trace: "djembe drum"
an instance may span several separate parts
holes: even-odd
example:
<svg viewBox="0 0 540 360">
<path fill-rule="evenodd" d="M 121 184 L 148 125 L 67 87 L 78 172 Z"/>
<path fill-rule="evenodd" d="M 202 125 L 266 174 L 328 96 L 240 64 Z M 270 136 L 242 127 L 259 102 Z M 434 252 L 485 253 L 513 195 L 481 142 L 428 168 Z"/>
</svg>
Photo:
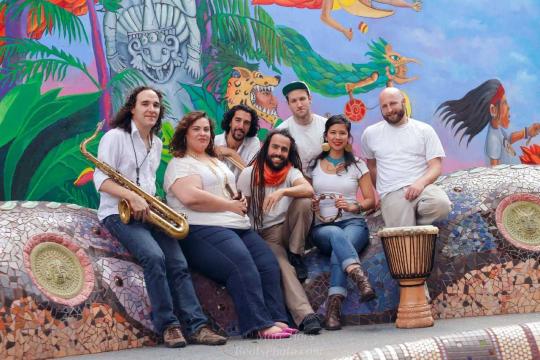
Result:
<svg viewBox="0 0 540 360">
<path fill-rule="evenodd" d="M 396 323 L 397 328 L 416 328 L 433 326 L 434 322 L 425 292 L 424 284 L 432 269 L 435 251 L 436 240 L 438 233 L 438 228 L 433 226 L 413 226 L 411 227 L 384 228 L 377 233 L 381 239 L 390 272 L 393 278 L 399 281 L 400 289 L 400 299 Z"/>
</svg>

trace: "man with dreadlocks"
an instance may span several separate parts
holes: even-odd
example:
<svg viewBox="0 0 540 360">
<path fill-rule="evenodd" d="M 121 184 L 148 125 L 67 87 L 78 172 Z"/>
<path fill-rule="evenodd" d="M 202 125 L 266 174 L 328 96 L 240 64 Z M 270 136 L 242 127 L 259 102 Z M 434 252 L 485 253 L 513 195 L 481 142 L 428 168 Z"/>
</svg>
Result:
<svg viewBox="0 0 540 360">
<path fill-rule="evenodd" d="M 511 164 L 520 163 L 512 144 L 522 139 L 530 139 L 540 133 L 540 123 L 534 123 L 530 126 L 514 132 L 508 135 L 504 129 L 508 129 L 510 122 L 510 110 L 503 85 L 496 79 L 490 79 L 470 91 L 462 98 L 458 100 L 450 100 L 443 103 L 437 108 L 442 122 L 446 125 L 450 125 L 456 135 L 463 130 L 459 141 L 468 136 L 467 146 L 474 137 L 486 127 L 488 128 L 485 146 L 486 161 L 488 165 Z"/>
<path fill-rule="evenodd" d="M 253 219 L 254 227 L 268 244 L 277 258 L 281 271 L 286 304 L 296 324 L 307 334 L 318 334 L 321 329 L 321 325 L 308 300 L 304 290 L 297 277 L 295 269 L 288 260 L 287 250 L 299 256 L 304 253 L 304 243 L 312 222 L 311 199 L 314 193 L 311 185 L 304 177 L 301 170 L 302 165 L 295 141 L 287 129 L 272 131 L 266 139 L 259 153 L 252 161 L 250 166 L 243 170 L 239 177 L 237 187 L 248 198 L 249 212 Z"/>
</svg>

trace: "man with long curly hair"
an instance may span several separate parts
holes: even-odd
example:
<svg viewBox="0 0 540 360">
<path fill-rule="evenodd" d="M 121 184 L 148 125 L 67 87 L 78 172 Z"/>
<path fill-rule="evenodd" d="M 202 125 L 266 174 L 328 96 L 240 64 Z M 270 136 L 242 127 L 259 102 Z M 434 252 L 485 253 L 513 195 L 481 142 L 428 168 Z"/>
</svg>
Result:
<svg viewBox="0 0 540 360">
<path fill-rule="evenodd" d="M 146 200 L 133 191 L 118 184 L 106 174 L 96 168 L 94 176 L 95 187 L 100 194 L 98 217 L 103 224 L 128 250 L 142 266 L 148 295 L 150 299 L 153 325 L 157 333 L 162 335 L 166 347 L 182 347 L 187 344 L 180 327 L 181 322 L 185 324 L 191 343 L 211 345 L 224 345 L 227 339 L 212 331 L 208 325 L 208 320 L 202 310 L 193 286 L 185 257 L 177 241 L 145 221 L 150 209 Z M 162 141 L 157 135 L 161 127 L 164 110 L 161 93 L 149 87 L 139 87 L 134 89 L 112 122 L 112 128 L 101 139 L 98 151 L 98 159 L 112 167 L 134 183 L 148 194 L 154 195 L 156 190 L 156 172 L 160 163 L 162 147 Z M 120 219 L 118 205 L 120 199 L 128 200 L 134 219 L 125 225 Z M 178 310 L 179 318 L 175 315 L 174 310 Z"/>
<path fill-rule="evenodd" d="M 224 114 L 221 126 L 224 132 L 214 137 L 215 151 L 220 158 L 225 161 L 237 179 L 241 170 L 228 159 L 236 160 L 234 161 L 244 167 L 255 157 L 260 147 L 260 142 L 257 137 L 257 133 L 259 129 L 258 117 L 256 111 L 242 104 L 234 106 Z"/>
</svg>

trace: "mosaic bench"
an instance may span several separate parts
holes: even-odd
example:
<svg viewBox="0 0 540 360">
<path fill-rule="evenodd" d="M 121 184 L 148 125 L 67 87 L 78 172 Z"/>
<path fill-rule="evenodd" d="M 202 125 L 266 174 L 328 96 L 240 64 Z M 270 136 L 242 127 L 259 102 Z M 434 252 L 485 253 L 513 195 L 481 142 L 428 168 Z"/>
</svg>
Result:
<svg viewBox="0 0 540 360">
<path fill-rule="evenodd" d="M 99 225 L 94 211 L 74 205 L 42 202 L 0 202 L 0 358 L 46 358 L 117 350 L 156 344 L 150 320 L 148 299 L 144 285 L 142 270 L 119 243 Z M 493 168 L 480 168 L 454 173 L 439 179 L 438 184 L 444 188 L 454 205 L 448 220 L 439 224 L 440 234 L 436 250 L 435 267 L 428 281 L 434 319 L 540 311 L 540 167 L 522 165 L 510 166 L 503 165 Z M 390 277 L 380 241 L 376 236 L 372 236 L 370 246 L 361 259 L 378 296 L 376 300 L 360 304 L 355 288 L 351 285 L 343 309 L 345 324 L 364 324 L 394 321 L 399 298 L 398 284 Z M 232 302 L 225 288 L 195 273 L 193 277 L 196 289 L 204 309 L 216 326 L 230 334 L 238 334 L 238 327 Z M 305 287 L 313 307 L 324 314 L 328 282 L 329 260 L 312 250 L 305 258 L 310 272 Z M 382 227 L 381 214 L 375 213 L 367 219 L 372 234 Z"/>
<path fill-rule="evenodd" d="M 407 360 L 411 359 L 422 360 L 470 359 L 533 360 L 540 359 L 540 321 L 530 323 L 496 327 L 464 332 L 394 345 L 387 345 L 383 347 L 356 353 L 351 356 L 342 358 L 338 360 Z"/>
</svg>

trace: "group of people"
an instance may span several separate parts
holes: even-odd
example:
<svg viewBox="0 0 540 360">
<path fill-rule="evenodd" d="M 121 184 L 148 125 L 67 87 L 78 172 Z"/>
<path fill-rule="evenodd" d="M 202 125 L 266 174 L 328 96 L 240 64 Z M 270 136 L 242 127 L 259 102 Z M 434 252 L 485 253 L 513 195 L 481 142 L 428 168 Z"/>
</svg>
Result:
<svg viewBox="0 0 540 360">
<path fill-rule="evenodd" d="M 150 208 L 146 201 L 96 169 L 93 181 L 101 195 L 98 218 L 141 264 L 151 304 L 153 325 L 168 347 L 182 347 L 188 343 L 214 345 L 224 344 L 227 340 L 209 326 L 193 288 L 188 267 L 225 286 L 234 302 L 241 334 L 246 337 L 269 339 L 289 338 L 300 330 L 307 334 L 318 334 L 322 328 L 336 330 L 341 328 L 341 305 L 346 297 L 348 277 L 357 286 L 361 302 L 377 298 L 358 256 L 369 245 L 369 232 L 363 213 L 379 205 L 373 186 L 378 190 L 383 219 L 388 227 L 428 224 L 446 217 L 452 205 L 443 190 L 432 184 L 440 174 L 444 150 L 434 130 L 428 125 L 410 118 L 405 113 L 405 99 L 397 88 L 387 88 L 380 93 L 380 107 L 384 120 L 367 128 L 362 135 L 361 148 L 367 163 L 353 154 L 351 124 L 343 115 L 334 115 L 327 119 L 311 112 L 311 95 L 306 83 L 296 81 L 282 88 L 293 115 L 269 133 L 262 145 L 256 136 L 259 126 L 256 112 L 243 105 L 234 106 L 225 114 L 221 126 L 224 132 L 216 137 L 213 122 L 204 112 L 189 112 L 178 124 L 170 144 L 172 158 L 167 167 L 163 183 L 168 205 L 176 211 L 186 214 L 190 228 L 186 238 L 177 242 L 144 221 Z M 151 195 L 156 191 L 156 172 L 160 162 L 162 143 L 158 136 L 164 111 L 161 92 L 148 87 L 141 87 L 134 90 L 112 122 L 112 129 L 102 137 L 98 151 L 98 160 L 108 163 Z M 321 253 L 330 257 L 331 273 L 325 319 L 321 321 L 310 304 L 301 282 L 307 275 L 302 259 L 308 236 Z M 117 208 L 120 198 L 130 202 L 135 219 L 128 224 L 121 223 Z"/>
</svg>

